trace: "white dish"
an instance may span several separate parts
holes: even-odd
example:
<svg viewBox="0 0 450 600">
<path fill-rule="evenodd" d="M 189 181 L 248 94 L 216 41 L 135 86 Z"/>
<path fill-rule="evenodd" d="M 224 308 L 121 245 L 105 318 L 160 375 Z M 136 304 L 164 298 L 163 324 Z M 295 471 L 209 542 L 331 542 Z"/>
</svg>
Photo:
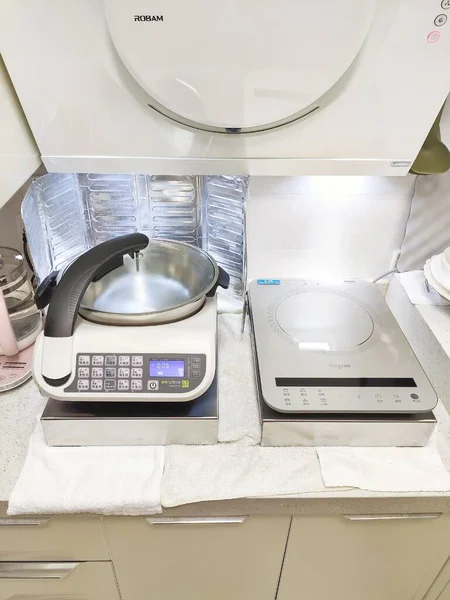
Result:
<svg viewBox="0 0 450 600">
<path fill-rule="evenodd" d="M 447 273 L 445 268 L 443 264 L 443 254 L 432 256 L 429 262 L 430 270 L 432 275 L 437 282 L 449 293 L 450 291 L 450 277 Z"/>
<path fill-rule="evenodd" d="M 433 289 L 441 296 L 446 300 L 450 301 L 450 291 L 449 291 L 437 281 L 432 272 L 430 266 L 431 261 L 429 259 L 424 266 L 424 271 L 425 277 Z"/>
</svg>

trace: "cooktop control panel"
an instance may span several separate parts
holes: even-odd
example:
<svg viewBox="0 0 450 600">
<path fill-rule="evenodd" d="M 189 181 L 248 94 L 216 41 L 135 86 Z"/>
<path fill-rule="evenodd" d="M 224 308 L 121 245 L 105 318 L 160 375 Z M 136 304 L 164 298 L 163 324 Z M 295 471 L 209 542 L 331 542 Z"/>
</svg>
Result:
<svg viewBox="0 0 450 600">
<path fill-rule="evenodd" d="M 178 394 L 188 393 L 198 387 L 206 375 L 206 355 L 202 354 L 185 355 L 181 354 L 122 354 L 78 353 L 76 359 L 76 377 L 64 391 L 74 393 L 108 393 L 115 394 L 119 393 Z"/>
<path fill-rule="evenodd" d="M 278 410 L 290 412 L 293 406 L 299 407 L 301 411 L 319 413 L 324 411 L 329 412 L 338 412 L 344 402 L 349 402 L 349 398 L 353 399 L 357 412 L 358 406 L 362 412 L 368 405 L 377 407 L 379 412 L 389 411 L 400 412 L 405 405 L 410 409 L 414 405 L 420 412 L 422 401 L 421 395 L 413 378 L 370 378 L 354 377 L 326 378 L 275 378 L 276 393 L 279 397 Z"/>
</svg>

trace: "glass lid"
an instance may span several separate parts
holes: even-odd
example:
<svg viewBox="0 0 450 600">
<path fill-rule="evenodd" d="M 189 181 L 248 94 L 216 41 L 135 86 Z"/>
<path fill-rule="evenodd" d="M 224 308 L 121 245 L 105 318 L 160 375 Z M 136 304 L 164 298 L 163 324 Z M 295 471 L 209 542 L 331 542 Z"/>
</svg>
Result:
<svg viewBox="0 0 450 600">
<path fill-rule="evenodd" d="M 25 273 L 24 262 L 23 255 L 17 250 L 6 247 L 0 247 L 0 286 L 4 286 L 22 278 Z"/>
</svg>

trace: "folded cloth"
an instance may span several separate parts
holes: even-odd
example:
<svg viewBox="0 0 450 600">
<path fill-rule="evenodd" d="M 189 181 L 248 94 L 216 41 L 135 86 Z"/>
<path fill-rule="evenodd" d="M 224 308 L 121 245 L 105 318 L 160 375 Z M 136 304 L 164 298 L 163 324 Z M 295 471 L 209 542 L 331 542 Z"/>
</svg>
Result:
<svg viewBox="0 0 450 600">
<path fill-rule="evenodd" d="M 423 270 L 416 270 L 398 274 L 401 282 L 406 291 L 411 303 L 415 305 L 449 305 L 450 303 L 436 292 L 433 288 L 427 288 L 425 276 Z"/>
<path fill-rule="evenodd" d="M 443 465 L 437 447 L 437 433 L 435 433 L 427 446 L 420 448 L 373 448 L 351 447 L 322 447 L 317 449 L 323 480 L 327 487 L 350 487 L 373 491 L 394 492 L 438 492 L 450 490 L 450 474 Z"/>
<path fill-rule="evenodd" d="M 214 446 L 167 446 L 165 467 L 162 481 L 161 498 L 164 507 L 169 507 L 196 502 L 249 497 L 268 497 L 325 491 L 316 454 L 314 448 L 263 448 L 259 446 L 248 446 L 241 442 Z"/>
<path fill-rule="evenodd" d="M 250 335 L 250 327 L 247 321 L 244 333 L 241 333 L 242 315 L 236 314 L 221 314 L 218 319 L 219 351 L 218 355 L 219 381 L 219 430 L 218 434 L 219 442 L 247 441 L 249 445 L 259 444 L 261 437 L 261 431 L 256 398 L 257 394 L 253 369 Z"/>
<path fill-rule="evenodd" d="M 317 456 L 313 448 L 263 448 L 258 445 L 261 437 L 256 388 L 253 372 L 249 322 L 241 335 L 241 314 L 220 314 L 219 319 L 219 363 L 220 367 L 219 386 L 219 444 L 212 446 L 167 446 L 161 492 L 163 506 L 168 507 L 202 501 L 250 497 L 266 497 L 287 495 L 305 492 L 324 491 Z"/>
<path fill-rule="evenodd" d="M 129 515 L 156 514 L 161 512 L 160 493 L 160 485 L 164 463 L 164 447 L 89 447 L 63 448 L 47 447 L 42 426 L 39 421 L 30 440 L 26 461 L 9 501 L 8 515 L 31 514 L 92 513 L 111 515 Z"/>
<path fill-rule="evenodd" d="M 242 298 L 238 298 L 225 293 L 221 293 L 219 289 L 217 296 L 217 307 L 219 315 L 225 313 L 236 314 L 240 313 L 242 315 L 244 302 Z"/>
</svg>

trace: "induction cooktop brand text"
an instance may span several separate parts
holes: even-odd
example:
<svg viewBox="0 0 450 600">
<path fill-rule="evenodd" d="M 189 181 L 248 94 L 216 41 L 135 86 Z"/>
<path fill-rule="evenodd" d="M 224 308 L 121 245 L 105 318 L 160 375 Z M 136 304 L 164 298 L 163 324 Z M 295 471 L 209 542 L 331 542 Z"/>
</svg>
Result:
<svg viewBox="0 0 450 600">
<path fill-rule="evenodd" d="M 329 365 L 330 368 L 345 369 L 351 368 L 351 365 L 349 364 L 331 363 Z"/>
<path fill-rule="evenodd" d="M 141 22 L 161 22 L 164 20 L 163 15 L 134 15 L 134 21 Z"/>
</svg>

